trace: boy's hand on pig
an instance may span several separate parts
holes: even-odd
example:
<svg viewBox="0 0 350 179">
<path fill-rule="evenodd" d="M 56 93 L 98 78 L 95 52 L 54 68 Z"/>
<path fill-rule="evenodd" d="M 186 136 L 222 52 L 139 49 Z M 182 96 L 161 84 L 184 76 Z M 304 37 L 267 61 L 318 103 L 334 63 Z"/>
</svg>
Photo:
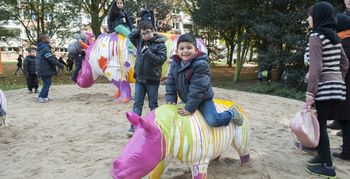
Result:
<svg viewBox="0 0 350 179">
<path fill-rule="evenodd" d="M 191 115 L 192 113 L 183 108 L 178 108 L 178 114 L 182 115 L 183 116 Z"/>
</svg>

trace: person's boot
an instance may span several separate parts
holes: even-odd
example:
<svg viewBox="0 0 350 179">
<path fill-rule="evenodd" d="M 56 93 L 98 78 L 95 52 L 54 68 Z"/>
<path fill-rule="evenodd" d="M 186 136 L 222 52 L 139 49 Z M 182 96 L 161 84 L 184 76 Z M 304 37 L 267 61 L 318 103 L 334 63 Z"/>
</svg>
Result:
<svg viewBox="0 0 350 179">
<path fill-rule="evenodd" d="M 337 121 L 333 121 L 333 122 L 327 125 L 327 128 L 340 130 L 341 128 L 341 127 Z"/>
<path fill-rule="evenodd" d="M 340 153 L 333 153 L 333 156 L 337 158 L 339 158 L 345 160 L 349 160 L 350 162 L 350 138 L 345 136 L 343 136 L 343 143 L 342 152 Z"/>
</svg>

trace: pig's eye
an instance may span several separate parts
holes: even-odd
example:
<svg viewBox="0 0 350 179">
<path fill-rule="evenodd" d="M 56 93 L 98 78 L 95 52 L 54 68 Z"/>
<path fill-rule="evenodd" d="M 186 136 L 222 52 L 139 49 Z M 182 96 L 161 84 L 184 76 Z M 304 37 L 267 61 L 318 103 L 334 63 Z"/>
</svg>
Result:
<svg viewBox="0 0 350 179">
<path fill-rule="evenodd" d="M 140 160 L 140 156 L 137 154 L 136 154 L 132 156 L 131 155 L 130 160 L 133 162 L 138 162 Z"/>
</svg>

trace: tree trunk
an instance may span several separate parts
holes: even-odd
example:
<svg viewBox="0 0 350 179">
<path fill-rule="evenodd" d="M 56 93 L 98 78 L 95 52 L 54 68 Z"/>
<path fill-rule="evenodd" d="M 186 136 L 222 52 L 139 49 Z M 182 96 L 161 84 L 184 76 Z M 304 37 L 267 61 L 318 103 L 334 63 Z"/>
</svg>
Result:
<svg viewBox="0 0 350 179">
<path fill-rule="evenodd" d="M 242 68 L 245 61 L 246 56 L 248 51 L 249 51 L 249 46 L 250 42 L 248 29 L 242 29 L 244 30 L 237 32 L 239 33 L 238 35 L 237 50 L 237 54 L 236 67 L 234 76 L 234 80 L 232 80 L 236 83 L 239 82 L 240 74 Z"/>
<path fill-rule="evenodd" d="M 101 34 L 101 32 L 100 27 L 102 23 L 102 19 L 101 21 L 99 16 L 98 13 L 92 13 L 91 16 L 91 27 L 93 32 L 96 38 L 97 37 Z"/>
</svg>

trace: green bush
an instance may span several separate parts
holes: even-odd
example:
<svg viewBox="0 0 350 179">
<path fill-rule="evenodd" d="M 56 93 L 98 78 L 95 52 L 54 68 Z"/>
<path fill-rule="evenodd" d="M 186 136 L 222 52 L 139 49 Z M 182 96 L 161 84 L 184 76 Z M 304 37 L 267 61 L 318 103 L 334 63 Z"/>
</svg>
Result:
<svg viewBox="0 0 350 179">
<path fill-rule="evenodd" d="M 259 82 L 254 84 L 248 85 L 242 90 L 251 92 L 267 94 L 279 96 L 289 98 L 300 100 L 304 100 L 305 98 L 305 91 L 301 91 L 296 89 L 296 88 L 285 87 L 281 84 L 276 82 Z"/>
</svg>

